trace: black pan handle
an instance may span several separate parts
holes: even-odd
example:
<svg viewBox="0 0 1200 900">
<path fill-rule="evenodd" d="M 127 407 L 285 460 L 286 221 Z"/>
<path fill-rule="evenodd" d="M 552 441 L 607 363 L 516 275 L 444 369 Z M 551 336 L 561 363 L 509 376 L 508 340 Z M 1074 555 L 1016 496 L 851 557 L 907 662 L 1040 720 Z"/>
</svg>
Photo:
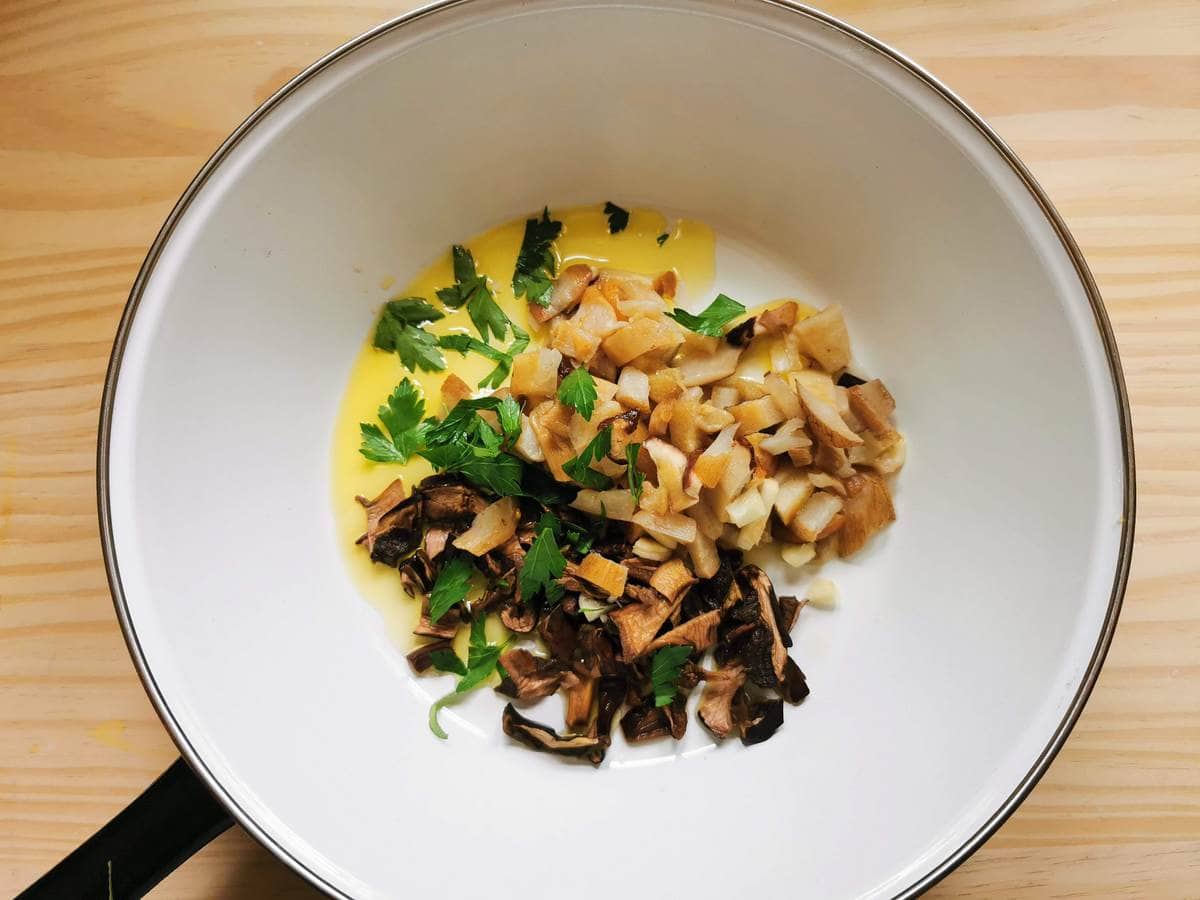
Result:
<svg viewBox="0 0 1200 900">
<path fill-rule="evenodd" d="M 18 896 L 17 900 L 60 900 L 67 897 L 83 900 L 125 900 L 144 896 L 171 871 L 232 824 L 232 819 L 181 757 L 146 790 L 99 831 Z"/>
</svg>

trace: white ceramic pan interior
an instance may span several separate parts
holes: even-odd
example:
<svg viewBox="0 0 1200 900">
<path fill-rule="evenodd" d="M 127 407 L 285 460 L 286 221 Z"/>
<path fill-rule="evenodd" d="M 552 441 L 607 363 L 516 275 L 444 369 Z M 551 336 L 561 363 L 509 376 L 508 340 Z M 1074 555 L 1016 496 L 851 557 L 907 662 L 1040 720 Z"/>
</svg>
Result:
<svg viewBox="0 0 1200 900">
<path fill-rule="evenodd" d="M 237 132 L 189 190 L 147 261 L 119 336 L 100 441 L 103 529 L 118 609 L 148 690 L 185 754 L 246 827 L 286 861 L 330 893 L 367 897 L 885 897 L 919 891 L 976 847 L 1026 793 L 1077 717 L 1114 625 L 1129 552 L 1132 461 L 1119 372 L 1099 301 L 1071 242 L 1024 172 L 978 121 L 918 70 L 862 36 L 806 10 L 767 2 L 478 0 L 434 8 L 381 28 L 304 73 Z M 898 523 L 859 558 L 831 570 L 844 599 L 835 613 L 804 612 L 793 651 L 814 691 L 769 744 L 716 746 L 694 720 L 684 745 L 615 749 L 602 769 L 566 765 L 511 745 L 499 730 L 500 701 L 486 690 L 446 715 L 451 741 L 434 740 L 424 724 L 430 694 L 346 575 L 330 514 L 330 430 L 350 366 L 381 300 L 380 277 L 410 278 L 455 242 L 537 208 L 600 202 L 614 196 L 708 221 L 719 233 L 718 287 L 749 302 L 792 293 L 845 306 L 861 369 L 886 377 L 911 449 L 898 485 Z"/>
</svg>

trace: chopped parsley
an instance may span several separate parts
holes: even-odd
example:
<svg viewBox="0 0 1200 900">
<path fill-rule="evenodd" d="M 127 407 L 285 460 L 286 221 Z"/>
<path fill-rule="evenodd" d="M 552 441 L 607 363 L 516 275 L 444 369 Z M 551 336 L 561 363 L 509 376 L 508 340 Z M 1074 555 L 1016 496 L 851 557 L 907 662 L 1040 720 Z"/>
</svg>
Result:
<svg viewBox="0 0 1200 900">
<path fill-rule="evenodd" d="M 539 594 L 543 594 L 548 603 L 553 603 L 561 597 L 563 590 L 556 580 L 565 572 L 566 561 L 558 547 L 556 533 L 558 529 L 557 520 L 547 512 L 538 522 L 537 535 L 525 557 L 523 565 L 518 569 L 518 588 L 523 603 L 532 603 Z"/>
<path fill-rule="evenodd" d="M 575 409 L 585 420 L 591 420 L 598 394 L 594 378 L 584 367 L 580 366 L 571 371 L 560 383 L 557 396 L 560 403 Z"/>
<path fill-rule="evenodd" d="M 556 261 L 551 245 L 562 232 L 562 223 L 551 219 L 547 206 L 540 220 L 536 217 L 526 220 L 524 235 L 515 266 L 512 284 L 515 298 L 524 297 L 542 307 L 548 306 L 556 269 Z"/>
<path fill-rule="evenodd" d="M 606 457 L 611 449 L 611 426 L 607 426 L 599 431 L 594 439 L 587 444 L 578 456 L 564 463 L 563 468 L 567 475 L 584 487 L 599 490 L 603 490 L 611 486 L 613 480 L 605 475 L 592 469 L 591 464 Z"/>
<path fill-rule="evenodd" d="M 608 229 L 610 234 L 616 234 L 624 230 L 628 225 L 630 215 L 629 211 L 607 200 L 604 206 L 604 213 L 608 219 Z"/>
<path fill-rule="evenodd" d="M 387 435 L 374 423 L 359 423 L 362 441 L 359 451 L 366 458 L 376 462 L 406 463 L 418 449 L 423 441 L 424 429 L 422 419 L 425 409 L 424 399 L 409 379 L 405 378 L 399 383 L 383 405 L 378 408 L 378 416 L 387 431 Z"/>
<path fill-rule="evenodd" d="M 385 304 L 376 326 L 373 343 L 376 348 L 397 353 L 403 365 L 411 371 L 441 371 L 445 369 L 445 361 L 437 346 L 436 339 L 419 326 L 425 323 L 441 319 L 445 316 L 422 298 L 411 297 L 389 301 Z"/>
<path fill-rule="evenodd" d="M 676 309 L 666 314 L 693 332 L 712 337 L 723 337 L 724 327 L 747 310 L 743 305 L 723 294 L 719 294 L 708 307 L 698 314 L 693 314 L 681 309 Z"/>
<path fill-rule="evenodd" d="M 662 247 L 669 238 L 669 234 L 665 232 L 656 237 L 656 241 L 658 246 Z"/>
<path fill-rule="evenodd" d="M 486 276 L 478 273 L 473 256 L 469 250 L 460 245 L 453 245 L 452 255 L 455 285 L 437 290 L 437 297 L 446 305 L 457 309 L 465 304 L 468 315 L 485 343 L 489 343 L 491 333 L 498 340 L 503 340 L 509 320 L 496 302 Z"/>
<path fill-rule="evenodd" d="M 656 707 L 662 707 L 671 704 L 677 696 L 678 690 L 677 682 L 683 667 L 694 650 L 690 644 L 666 646 L 655 652 L 651 666 L 651 679 L 654 690 Z"/>
<path fill-rule="evenodd" d="M 640 442 L 631 442 L 626 445 L 625 452 L 627 463 L 627 475 L 629 490 L 633 497 L 635 505 L 640 502 L 644 484 L 645 476 L 637 466 L 638 455 L 642 445 Z"/>
<path fill-rule="evenodd" d="M 436 701 L 431 707 L 429 714 L 429 725 L 432 732 L 444 741 L 448 736 L 440 725 L 437 718 L 439 712 L 446 704 L 458 696 L 470 691 L 482 683 L 498 670 L 500 656 L 506 646 L 493 644 L 486 639 L 485 618 L 481 616 L 472 622 L 468 647 L 468 657 L 465 664 L 450 650 L 437 651 L 431 655 L 432 664 L 441 671 L 450 672 L 460 676 L 454 692 Z"/>
<path fill-rule="evenodd" d="M 429 617 L 432 623 L 438 622 L 445 613 L 456 604 L 465 600 L 471 578 L 479 573 L 474 565 L 463 556 L 455 556 L 440 570 L 429 596 Z"/>
<path fill-rule="evenodd" d="M 510 374 L 514 357 L 526 349 L 530 341 L 529 334 L 507 319 L 515 337 L 507 350 L 501 350 L 468 335 L 462 334 L 445 335 L 438 339 L 438 345 L 444 349 L 453 350 L 465 355 L 469 352 L 475 352 L 495 362 L 497 366 L 476 385 L 481 388 L 498 388 Z"/>
</svg>

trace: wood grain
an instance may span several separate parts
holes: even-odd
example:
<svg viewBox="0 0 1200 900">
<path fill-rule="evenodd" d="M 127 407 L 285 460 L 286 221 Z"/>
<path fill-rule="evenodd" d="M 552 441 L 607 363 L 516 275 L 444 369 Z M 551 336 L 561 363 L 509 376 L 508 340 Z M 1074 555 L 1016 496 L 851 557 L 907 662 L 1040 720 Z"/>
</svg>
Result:
<svg viewBox="0 0 1200 900">
<path fill-rule="evenodd" d="M 12 895 L 87 836 L 169 764 L 176 753 L 142 692 L 116 625 L 100 561 L 93 486 L 97 405 L 112 334 L 137 266 L 170 206 L 213 148 L 253 107 L 298 69 L 344 40 L 404 8 L 301 0 L 5 0 L 0 5 L 0 598 L 0 893 Z M 1106 299 L 1120 345 L 1132 400 L 1139 468 L 1138 543 L 1122 620 L 1098 688 L 1062 754 L 1022 808 L 977 855 L 932 892 L 937 897 L 1200 897 L 1200 356 L 1200 5 L 1192 0 L 1009 0 L 998 2 L 836 0 L 825 7 L 915 57 L 974 104 L 1032 167 L 1081 243 Z M 154 896 L 177 898 L 313 896 L 310 890 L 239 830 L 230 831 L 165 881 Z"/>
</svg>

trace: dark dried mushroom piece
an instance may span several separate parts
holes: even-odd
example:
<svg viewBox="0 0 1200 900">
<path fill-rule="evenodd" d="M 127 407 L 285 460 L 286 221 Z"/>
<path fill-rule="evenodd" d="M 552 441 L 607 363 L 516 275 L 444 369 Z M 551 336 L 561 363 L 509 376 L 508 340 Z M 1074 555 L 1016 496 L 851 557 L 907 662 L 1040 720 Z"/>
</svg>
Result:
<svg viewBox="0 0 1200 900">
<path fill-rule="evenodd" d="M 781 697 L 790 704 L 798 704 L 806 698 L 810 692 L 805 676 L 796 663 L 789 657 L 785 666 L 784 675 L 777 689 Z"/>
<path fill-rule="evenodd" d="M 578 630 L 561 606 L 557 606 L 540 619 L 538 631 L 552 658 L 568 666 L 573 663 L 578 641 Z"/>
<path fill-rule="evenodd" d="M 742 743 L 748 746 L 766 741 L 776 732 L 783 722 L 783 701 L 778 699 L 762 701 L 751 705 L 749 709 L 749 717 L 742 727 Z"/>
<path fill-rule="evenodd" d="M 612 724 L 617 713 L 624 702 L 627 689 L 626 678 L 619 676 L 609 676 L 600 678 L 598 688 L 598 710 L 596 719 L 592 730 L 594 735 L 607 744 L 611 738 Z"/>
<path fill-rule="evenodd" d="M 433 654 L 440 651 L 452 651 L 453 645 L 450 639 L 438 639 L 422 645 L 409 652 L 405 657 L 416 673 L 422 673 L 431 668 L 433 663 L 432 658 Z"/>
<path fill-rule="evenodd" d="M 579 628 L 574 658 L 574 666 L 577 673 L 598 676 L 615 676 L 619 671 L 615 650 L 611 641 L 601 628 L 590 624 L 585 624 Z"/>
<path fill-rule="evenodd" d="M 507 674 L 496 690 L 516 699 L 531 701 L 549 696 L 557 691 L 562 681 L 563 673 L 549 660 L 535 656 L 527 649 L 515 649 L 500 655 L 499 664 Z"/>
<path fill-rule="evenodd" d="M 413 495 L 419 493 L 422 499 L 422 516 L 430 522 L 459 522 L 472 519 L 488 505 L 484 497 L 477 491 L 464 483 L 438 483 L 430 486 L 428 478 Z"/>
<path fill-rule="evenodd" d="M 502 717 L 503 732 L 533 750 L 569 757 L 585 759 L 598 766 L 605 756 L 606 742 L 599 738 L 585 735 L 560 735 L 549 727 L 524 717 L 509 703 L 505 707 Z"/>
<path fill-rule="evenodd" d="M 406 497 L 402 480 L 397 478 L 371 501 L 359 496 L 355 499 L 365 508 L 367 520 L 366 532 L 358 541 L 366 544 L 371 560 L 392 567 L 420 545 L 421 535 L 419 497 Z"/>
<path fill-rule="evenodd" d="M 756 317 L 751 317 L 728 331 L 725 336 L 725 340 L 731 345 L 737 347 L 742 347 L 747 345 L 751 341 L 754 336 Z"/>
<path fill-rule="evenodd" d="M 671 734 L 671 723 L 664 708 L 654 706 L 653 696 L 646 698 L 626 711 L 620 721 L 621 728 L 627 741 L 634 743 L 665 737 Z"/>
<path fill-rule="evenodd" d="M 784 596 L 779 598 L 779 603 L 781 615 L 780 626 L 785 634 L 789 634 L 795 627 L 800 611 L 807 603 L 807 599 L 799 600 L 793 596 Z"/>
<path fill-rule="evenodd" d="M 788 657 L 786 646 L 779 628 L 778 602 L 771 580 L 758 566 L 746 565 L 736 573 L 736 581 L 746 598 L 745 603 L 755 601 L 760 628 L 749 636 L 743 654 L 752 682 L 764 687 L 772 687 L 783 678 L 784 668 Z"/>
<path fill-rule="evenodd" d="M 456 605 L 445 612 L 435 624 L 431 619 L 429 613 L 429 602 L 427 596 L 422 601 L 421 616 L 418 625 L 412 630 L 415 635 L 449 640 L 454 638 L 459 627 L 464 624 L 465 619 L 461 605 Z"/>
<path fill-rule="evenodd" d="M 432 564 L 423 551 L 418 551 L 401 565 L 399 569 L 401 584 L 405 591 L 410 597 L 417 598 L 422 597 L 431 590 L 436 577 Z"/>
<path fill-rule="evenodd" d="M 838 386 L 845 388 L 857 387 L 866 383 L 866 380 L 858 377 L 847 371 L 839 376 L 836 382 Z"/>
<path fill-rule="evenodd" d="M 683 603 L 683 618 L 687 620 L 713 610 L 720 610 L 729 605 L 730 593 L 734 586 L 735 563 L 739 562 L 728 553 L 722 553 L 719 558 L 719 565 L 717 573 L 708 579 L 701 579 L 692 587 Z"/>
<path fill-rule="evenodd" d="M 661 708 L 665 715 L 668 725 L 670 735 L 676 740 L 681 740 L 686 733 L 687 723 L 686 698 L 680 695 L 670 704 Z"/>
<path fill-rule="evenodd" d="M 514 598 L 509 598 L 504 601 L 499 614 L 502 624 L 511 631 L 522 634 L 530 633 L 536 626 L 538 619 L 538 612 L 532 606 L 519 602 Z"/>
</svg>

